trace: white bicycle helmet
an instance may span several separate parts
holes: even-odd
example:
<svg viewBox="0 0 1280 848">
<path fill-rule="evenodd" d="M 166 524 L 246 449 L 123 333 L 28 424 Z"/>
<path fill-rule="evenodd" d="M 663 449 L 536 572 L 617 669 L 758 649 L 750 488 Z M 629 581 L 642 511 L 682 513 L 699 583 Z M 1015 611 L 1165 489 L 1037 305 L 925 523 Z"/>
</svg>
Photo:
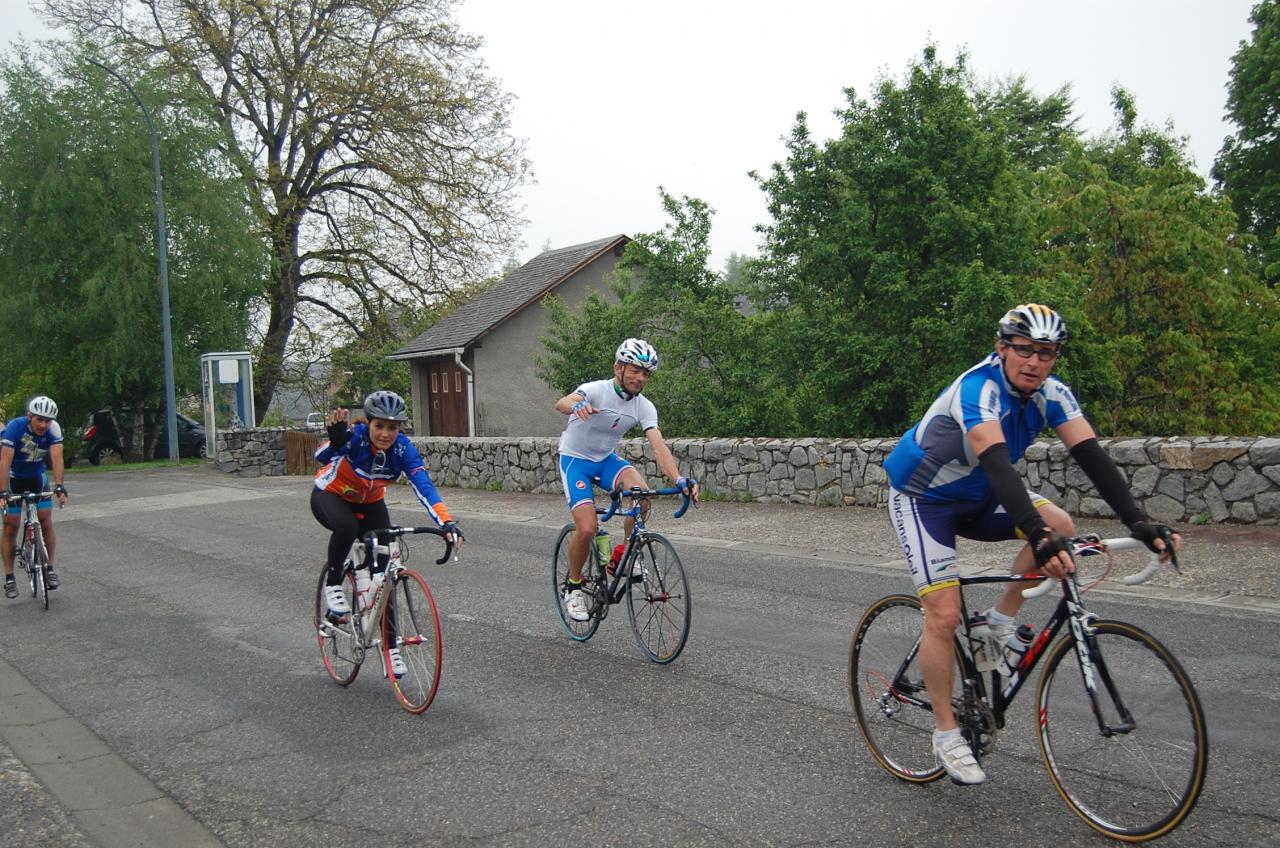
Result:
<svg viewBox="0 0 1280 848">
<path fill-rule="evenodd" d="M 615 353 L 615 361 L 619 363 L 630 364 L 640 367 L 651 373 L 657 369 L 659 362 L 659 358 L 655 349 L 646 341 L 634 338 L 629 338 L 620 344 Z"/>
<path fill-rule="evenodd" d="M 1000 338 L 1005 339 L 1015 336 L 1025 337 L 1033 341 L 1061 345 L 1066 341 L 1068 334 L 1065 323 L 1053 309 L 1039 304 L 1022 304 L 1008 311 L 1000 321 L 999 330 Z"/>
<path fill-rule="evenodd" d="M 27 413 L 50 419 L 56 419 L 58 415 L 58 408 L 55 402 L 51 398 L 42 395 L 33 397 L 28 403 L 27 408 Z"/>
</svg>

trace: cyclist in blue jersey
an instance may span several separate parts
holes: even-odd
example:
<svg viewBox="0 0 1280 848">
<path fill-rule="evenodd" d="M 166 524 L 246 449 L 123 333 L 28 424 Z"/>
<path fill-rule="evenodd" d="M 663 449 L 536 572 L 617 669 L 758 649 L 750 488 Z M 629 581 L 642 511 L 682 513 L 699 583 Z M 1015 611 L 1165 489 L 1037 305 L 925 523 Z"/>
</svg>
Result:
<svg viewBox="0 0 1280 848">
<path fill-rule="evenodd" d="M 41 492 L 48 488 L 47 470 L 52 473 L 55 494 L 61 507 L 67 500 L 67 492 L 63 484 L 64 470 L 62 435 L 57 421 L 58 407 L 53 400 L 45 396 L 35 396 L 27 403 L 27 415 L 10 420 L 0 435 L 0 502 L 7 503 L 10 493 Z M 20 504 L 7 505 L 3 521 L 4 530 L 0 545 L 3 558 L 5 596 L 11 600 L 18 595 L 14 572 L 14 557 L 21 510 Z M 47 576 L 49 590 L 60 586 L 59 576 L 53 571 L 55 540 L 51 517 L 52 498 L 38 501 L 37 513 L 44 537 L 49 564 Z"/>
<path fill-rule="evenodd" d="M 1136 503 L 1121 473 L 1101 446 L 1068 386 L 1050 374 L 1067 338 L 1066 325 L 1054 310 L 1039 304 L 1023 304 L 1008 311 L 1000 322 L 994 351 L 944 390 L 919 422 L 906 432 L 884 463 L 890 481 L 889 511 L 925 613 L 919 660 L 935 714 L 934 753 L 955 783 L 980 784 L 986 777 L 961 733 L 950 705 L 955 672 L 953 641 L 962 617 L 955 545 L 957 536 L 982 541 L 1025 539 L 1028 543 L 1015 558 L 1011 573 L 1020 574 L 1034 569 L 1059 580 L 1073 570 L 1067 539 L 1075 532 L 1071 516 L 1042 496 L 1026 489 L 1014 466 L 1042 430 L 1051 427 L 1112 510 L 1136 537 L 1167 559 L 1163 537 L 1170 533 L 1176 549 L 1182 538 L 1165 526 L 1151 521 Z M 1014 629 L 1025 586 L 1010 582 L 994 606 L 986 612 L 986 655 L 999 656 Z"/>
<path fill-rule="evenodd" d="M 367 421 L 348 428 L 348 410 L 339 407 L 325 418 L 329 440 L 321 443 L 314 456 L 324 466 L 316 475 L 311 496 L 311 509 L 318 522 L 331 531 L 327 552 L 328 576 L 325 602 L 330 613 L 342 617 L 352 612 L 341 588 L 343 562 L 356 538 L 370 531 L 392 527 L 385 501 L 385 488 L 405 475 L 422 505 L 460 552 L 465 539 L 434 484 L 416 447 L 399 429 L 408 418 L 406 402 L 396 393 L 379 389 L 366 397 L 363 408 Z M 398 647 L 389 651 L 393 673 L 398 677 L 407 672 Z M 379 555 L 371 571 L 380 575 L 387 567 L 387 555 Z"/>
<path fill-rule="evenodd" d="M 677 464 L 659 430 L 656 407 L 641 393 L 659 362 L 656 350 L 644 340 L 628 338 L 616 348 L 613 378 L 584 383 L 554 404 L 557 411 L 569 417 L 559 445 L 562 486 L 576 527 L 569 546 L 569 576 L 562 598 L 568 618 L 580 622 L 589 619 L 587 600 L 582 588 L 582 568 L 598 527 L 593 498 L 593 485 L 609 491 L 648 487 L 641 473 L 614 452 L 621 438 L 636 425 L 642 428 L 660 471 L 696 502 L 700 488 L 697 481 L 681 475 Z M 612 558 L 616 561 L 625 545 L 618 545 Z M 624 531 L 629 534 L 635 519 L 628 519 Z M 647 502 L 641 508 L 647 512 Z"/>
</svg>

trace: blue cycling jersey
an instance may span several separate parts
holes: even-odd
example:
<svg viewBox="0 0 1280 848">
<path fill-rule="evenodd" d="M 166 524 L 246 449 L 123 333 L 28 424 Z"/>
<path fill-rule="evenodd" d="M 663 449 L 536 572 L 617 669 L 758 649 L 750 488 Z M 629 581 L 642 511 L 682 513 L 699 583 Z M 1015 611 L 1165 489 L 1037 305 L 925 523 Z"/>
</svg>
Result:
<svg viewBox="0 0 1280 848">
<path fill-rule="evenodd" d="M 10 420 L 0 435 L 0 445 L 14 449 L 14 457 L 10 467 L 10 477 L 28 479 L 42 477 L 46 466 L 53 469 L 49 462 L 49 452 L 52 447 L 63 442 L 61 430 L 57 421 L 50 421 L 48 429 L 42 437 L 31 430 L 29 418 L 25 415 Z"/>
<path fill-rule="evenodd" d="M 920 422 L 907 431 L 883 464 L 894 489 L 912 497 L 936 501 L 983 501 L 990 493 L 989 483 L 965 435 L 972 427 L 987 421 L 999 421 L 1008 447 L 1011 461 L 1017 462 L 1040 433 L 1084 415 L 1068 386 L 1051 375 L 1033 395 L 1025 397 L 1007 382 L 999 356 L 995 352 L 968 370 L 939 395 Z"/>
<path fill-rule="evenodd" d="M 421 455 L 404 433 L 398 433 L 394 444 L 385 452 L 377 451 L 372 445 L 366 424 L 360 423 L 353 428 L 349 439 L 339 450 L 335 450 L 329 441 L 323 441 L 315 453 L 316 460 L 325 465 L 316 476 L 315 488 L 336 493 L 349 503 L 371 503 L 385 499 L 385 487 L 398 480 L 402 472 L 406 475 L 419 501 L 439 526 L 452 519 L 428 473 Z"/>
</svg>

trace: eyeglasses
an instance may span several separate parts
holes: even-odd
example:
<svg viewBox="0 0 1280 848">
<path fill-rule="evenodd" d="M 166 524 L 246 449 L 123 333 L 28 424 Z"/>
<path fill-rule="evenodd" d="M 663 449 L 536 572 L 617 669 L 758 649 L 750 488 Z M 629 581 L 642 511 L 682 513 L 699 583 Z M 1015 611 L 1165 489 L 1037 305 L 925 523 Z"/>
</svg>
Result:
<svg viewBox="0 0 1280 848">
<path fill-rule="evenodd" d="M 1035 347 L 1037 346 L 1026 344 L 1015 344 L 1006 342 L 1006 345 L 1014 351 L 1020 358 L 1028 359 L 1035 355 L 1041 362 L 1052 362 L 1061 355 L 1059 349 L 1053 348 Z"/>
</svg>

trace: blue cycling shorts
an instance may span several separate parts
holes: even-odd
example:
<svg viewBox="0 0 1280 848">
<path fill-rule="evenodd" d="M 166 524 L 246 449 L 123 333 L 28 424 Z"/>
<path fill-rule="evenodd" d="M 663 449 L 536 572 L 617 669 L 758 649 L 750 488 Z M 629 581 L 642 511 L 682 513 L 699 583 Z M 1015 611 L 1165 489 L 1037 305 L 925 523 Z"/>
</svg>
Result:
<svg viewBox="0 0 1280 848">
<path fill-rule="evenodd" d="M 31 492 L 39 492 L 47 490 L 48 486 L 47 475 L 43 474 L 37 478 L 27 478 L 11 477 L 9 485 L 9 492 L 16 494 Z M 6 515 L 15 516 L 20 515 L 22 510 L 21 502 L 10 501 L 5 510 Z M 52 509 L 52 498 L 44 498 L 37 502 L 37 510 L 43 511 Z"/>
<path fill-rule="evenodd" d="M 564 494 L 571 510 L 584 503 L 593 503 L 593 484 L 607 491 L 613 490 L 622 471 L 633 466 L 613 453 L 598 462 L 560 454 L 560 472 Z"/>
<path fill-rule="evenodd" d="M 957 536 L 974 540 L 991 542 L 1011 540 L 1024 537 L 1006 510 L 992 494 L 982 501 L 957 501 L 945 502 L 914 498 L 890 487 L 888 505 L 891 522 L 902 546 L 918 594 L 922 596 L 937 589 L 959 585 L 959 571 L 956 550 Z M 1052 502 L 1035 492 L 1027 491 L 1035 508 Z"/>
</svg>

